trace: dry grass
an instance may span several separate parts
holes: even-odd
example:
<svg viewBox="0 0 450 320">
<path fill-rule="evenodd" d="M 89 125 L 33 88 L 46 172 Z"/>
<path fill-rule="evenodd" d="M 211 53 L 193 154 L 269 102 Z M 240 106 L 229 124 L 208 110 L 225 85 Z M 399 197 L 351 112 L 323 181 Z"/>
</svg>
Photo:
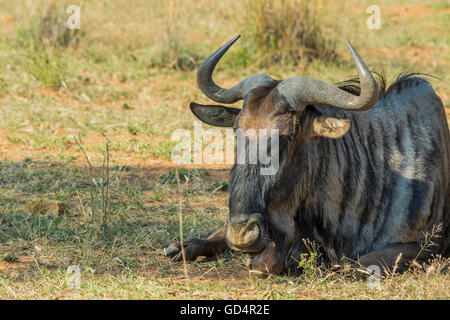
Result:
<svg viewBox="0 0 450 320">
<path fill-rule="evenodd" d="M 204 237 L 222 225 L 227 213 L 227 166 L 193 166 L 179 170 L 180 186 L 176 182 L 175 166 L 169 161 L 172 146 L 171 133 L 178 128 L 193 129 L 193 119 L 187 107 L 190 101 L 208 102 L 195 85 L 195 67 L 205 57 L 237 33 L 243 34 L 241 39 L 218 66 L 215 78 L 222 86 L 230 86 L 249 74 L 264 72 L 281 79 L 297 75 L 305 75 L 332 82 L 342 81 L 356 74 L 344 42 L 349 38 L 372 69 L 382 65 L 392 80 L 399 72 L 411 70 L 434 74 L 442 80 L 431 81 L 447 107 L 450 101 L 448 6 L 446 1 L 434 0 L 424 5 L 422 1 L 378 1 L 382 15 L 382 29 L 368 31 L 365 25 L 368 16 L 365 10 L 373 1 L 264 1 L 147 1 L 81 1 L 81 31 L 68 35 L 63 32 L 46 33 L 42 23 L 59 24 L 65 1 L 0 1 L 0 7 L 0 115 L 0 297 L 11 299 L 40 298 L 147 298 L 338 299 L 449 299 L 450 275 L 442 272 L 449 261 L 436 260 L 429 266 L 415 266 L 403 275 L 391 275 L 381 281 L 381 290 L 369 290 L 365 283 L 335 270 L 322 270 L 306 257 L 301 266 L 306 270 L 304 277 L 250 278 L 244 255 L 228 251 L 220 260 L 187 264 L 188 286 L 183 264 L 171 262 L 160 254 L 164 246 L 179 237 L 179 211 L 183 213 L 183 238 Z M 106 193 L 102 169 L 106 140 L 111 141 L 109 148 L 110 159 L 107 236 L 101 231 L 102 219 L 93 220 L 89 207 L 103 213 Z M 61 216 L 31 214 L 28 204 L 35 198 L 64 203 L 70 210 Z M 67 266 L 76 264 L 82 267 L 81 290 L 67 289 Z M 81 144 L 92 164 L 92 172 L 73 136 L 81 137 Z M 45 20 L 53 3 L 58 4 L 50 19 Z M 92 190 L 92 176 L 98 185 Z"/>
</svg>

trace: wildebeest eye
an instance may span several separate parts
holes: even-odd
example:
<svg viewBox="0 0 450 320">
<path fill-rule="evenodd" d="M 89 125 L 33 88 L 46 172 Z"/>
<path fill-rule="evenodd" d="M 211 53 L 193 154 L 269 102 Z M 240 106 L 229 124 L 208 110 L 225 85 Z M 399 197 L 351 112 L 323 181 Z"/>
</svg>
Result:
<svg viewBox="0 0 450 320">
<path fill-rule="evenodd" d="M 274 116 L 278 116 L 288 113 L 286 111 L 278 110 L 272 115 Z"/>
</svg>

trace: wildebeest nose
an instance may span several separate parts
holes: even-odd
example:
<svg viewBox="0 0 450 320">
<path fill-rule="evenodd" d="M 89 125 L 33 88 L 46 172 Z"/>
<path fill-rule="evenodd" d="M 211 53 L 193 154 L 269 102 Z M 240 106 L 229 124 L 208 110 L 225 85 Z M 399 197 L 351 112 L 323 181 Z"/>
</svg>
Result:
<svg viewBox="0 0 450 320">
<path fill-rule="evenodd" d="M 231 215 L 231 216 L 230 220 L 231 224 L 241 224 L 247 222 L 249 220 L 249 216 L 247 215 Z"/>
<path fill-rule="evenodd" d="M 239 215 L 234 217 L 230 217 L 227 230 L 227 241 L 230 247 L 236 250 L 247 252 L 256 252 L 262 249 L 263 244 L 264 245 L 263 241 L 261 237 L 262 231 L 262 219 L 263 219 L 261 214 L 252 214 L 251 216 Z"/>
</svg>

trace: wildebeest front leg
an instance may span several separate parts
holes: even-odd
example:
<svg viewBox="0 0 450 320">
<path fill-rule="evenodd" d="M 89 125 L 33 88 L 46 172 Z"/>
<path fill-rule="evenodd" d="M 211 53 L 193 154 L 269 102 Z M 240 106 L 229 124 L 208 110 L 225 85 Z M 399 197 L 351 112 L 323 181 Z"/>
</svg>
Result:
<svg viewBox="0 0 450 320">
<path fill-rule="evenodd" d="M 221 254 L 224 250 L 226 246 L 226 242 L 225 238 L 226 234 L 226 223 L 225 226 L 219 229 L 209 236 L 206 240 L 198 239 L 194 239 L 188 240 L 183 242 L 185 257 L 187 261 L 195 261 L 199 256 L 213 257 Z M 166 255 L 170 257 L 175 261 L 182 261 L 183 259 L 181 249 L 181 242 L 175 242 L 171 244 L 164 250 Z"/>
<path fill-rule="evenodd" d="M 374 265 L 379 266 L 381 273 L 392 272 L 396 267 L 396 270 L 401 271 L 413 260 L 420 262 L 429 259 L 431 255 L 430 251 L 423 250 L 419 244 L 415 242 L 411 243 L 401 244 L 391 244 L 379 250 L 371 252 L 361 257 L 358 262 L 361 268 L 367 268 Z"/>
<path fill-rule="evenodd" d="M 250 265 L 250 269 L 254 272 L 265 274 L 278 274 L 282 273 L 285 267 L 284 260 L 284 252 L 278 247 L 274 241 L 269 241 L 264 250 L 253 258 Z"/>
<path fill-rule="evenodd" d="M 264 250 L 253 258 L 250 266 L 251 270 L 267 274 L 279 274 L 285 271 L 287 267 L 287 257 L 295 242 L 296 229 L 294 219 L 290 216 L 283 215 L 285 216 L 280 216 L 276 219 L 271 220 L 272 227 L 277 230 L 272 234 L 276 234 L 276 238 L 271 239 L 267 244 Z"/>
</svg>

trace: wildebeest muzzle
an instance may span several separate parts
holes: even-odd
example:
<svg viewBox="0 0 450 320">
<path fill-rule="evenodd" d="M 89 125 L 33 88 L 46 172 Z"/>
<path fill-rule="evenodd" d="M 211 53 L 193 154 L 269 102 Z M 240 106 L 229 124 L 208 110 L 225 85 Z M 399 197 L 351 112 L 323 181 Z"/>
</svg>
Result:
<svg viewBox="0 0 450 320">
<path fill-rule="evenodd" d="M 256 253 L 262 251 L 266 245 L 267 239 L 263 222 L 263 217 L 261 214 L 255 213 L 248 218 L 244 216 L 238 217 L 232 217 L 228 219 L 226 239 L 229 247 L 234 250 L 250 253 Z"/>
</svg>

